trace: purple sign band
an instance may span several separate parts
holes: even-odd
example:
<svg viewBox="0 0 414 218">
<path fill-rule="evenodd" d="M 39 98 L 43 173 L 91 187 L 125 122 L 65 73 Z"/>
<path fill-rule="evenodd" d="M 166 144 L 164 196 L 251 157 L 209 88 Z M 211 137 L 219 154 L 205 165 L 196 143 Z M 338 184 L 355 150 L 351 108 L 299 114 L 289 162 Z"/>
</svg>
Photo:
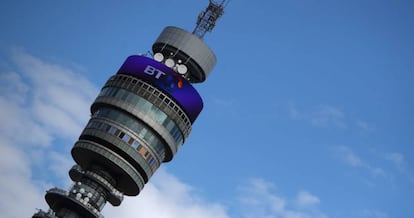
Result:
<svg viewBox="0 0 414 218">
<path fill-rule="evenodd" d="M 188 116 L 191 122 L 193 123 L 203 108 L 203 101 L 198 93 L 191 84 L 172 69 L 159 62 L 145 56 L 133 55 L 128 57 L 116 74 L 126 74 L 131 75 L 148 82 L 157 87 L 166 94 L 172 98 L 181 106 Z"/>
</svg>

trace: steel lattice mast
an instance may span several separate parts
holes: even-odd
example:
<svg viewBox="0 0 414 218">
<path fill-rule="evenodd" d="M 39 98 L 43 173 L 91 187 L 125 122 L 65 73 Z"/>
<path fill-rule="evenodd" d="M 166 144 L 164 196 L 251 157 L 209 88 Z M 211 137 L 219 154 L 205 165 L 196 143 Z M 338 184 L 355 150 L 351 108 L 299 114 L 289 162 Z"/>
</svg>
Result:
<svg viewBox="0 0 414 218">
<path fill-rule="evenodd" d="M 31 218 L 100 218 L 104 216 L 100 213 L 107 202 L 117 207 L 122 203 L 124 195 L 131 196 L 137 196 L 162 163 L 171 161 L 191 132 L 192 125 L 203 108 L 203 101 L 191 83 L 201 83 L 206 79 L 216 63 L 216 58 L 213 52 L 202 40 L 205 34 L 213 29 L 218 18 L 223 14 L 224 2 L 216 3 L 210 0 L 208 6 L 198 17 L 197 25 L 192 33 L 173 26 L 166 27 L 161 33 L 152 46 L 153 56 L 133 55 L 127 58 L 116 74 L 110 77 L 91 106 L 91 117 L 71 151 L 72 156 L 76 164 L 69 170 L 69 176 L 74 183 L 68 191 L 54 187 L 47 191 L 45 197 L 50 209 L 46 211 L 39 210 Z"/>
<path fill-rule="evenodd" d="M 196 27 L 195 28 L 192 33 L 196 35 L 202 39 L 207 32 L 211 32 L 212 30 L 215 26 L 217 21 L 224 12 L 224 5 L 227 1 L 223 1 L 220 3 L 215 3 L 214 1 L 210 0 L 209 0 L 209 4 L 206 9 L 199 14 Z"/>
</svg>

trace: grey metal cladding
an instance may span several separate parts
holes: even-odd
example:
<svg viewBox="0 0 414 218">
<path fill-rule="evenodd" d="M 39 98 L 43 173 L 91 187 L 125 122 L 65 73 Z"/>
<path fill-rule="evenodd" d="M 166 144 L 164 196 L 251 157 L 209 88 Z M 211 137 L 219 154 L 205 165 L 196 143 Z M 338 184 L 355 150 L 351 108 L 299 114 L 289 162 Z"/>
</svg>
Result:
<svg viewBox="0 0 414 218">
<path fill-rule="evenodd" d="M 206 78 L 212 70 L 216 63 L 216 57 L 212 50 L 198 37 L 180 28 L 172 26 L 167 26 L 162 32 L 157 39 L 154 45 L 159 44 L 164 44 L 172 46 L 188 55 L 191 58 L 199 65 L 204 72 Z"/>
</svg>

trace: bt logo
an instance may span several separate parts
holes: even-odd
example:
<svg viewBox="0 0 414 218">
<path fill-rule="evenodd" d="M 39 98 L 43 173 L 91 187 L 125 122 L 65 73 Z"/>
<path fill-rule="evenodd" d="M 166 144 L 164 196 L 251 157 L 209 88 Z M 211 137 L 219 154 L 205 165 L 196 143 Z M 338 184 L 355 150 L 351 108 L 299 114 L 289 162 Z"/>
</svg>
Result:
<svg viewBox="0 0 414 218">
<path fill-rule="evenodd" d="M 176 76 L 174 75 L 167 74 L 160 70 L 148 64 L 144 71 L 144 73 L 148 74 L 153 76 L 162 83 L 165 87 L 162 88 L 164 88 L 168 91 L 171 92 L 173 91 L 175 87 L 182 88 L 183 86 L 183 80 L 181 76 L 177 75 Z"/>
<path fill-rule="evenodd" d="M 149 65 L 145 68 L 144 72 L 149 75 L 154 75 L 156 79 L 158 79 L 163 75 L 167 75 L 164 72 L 150 65 Z"/>
</svg>

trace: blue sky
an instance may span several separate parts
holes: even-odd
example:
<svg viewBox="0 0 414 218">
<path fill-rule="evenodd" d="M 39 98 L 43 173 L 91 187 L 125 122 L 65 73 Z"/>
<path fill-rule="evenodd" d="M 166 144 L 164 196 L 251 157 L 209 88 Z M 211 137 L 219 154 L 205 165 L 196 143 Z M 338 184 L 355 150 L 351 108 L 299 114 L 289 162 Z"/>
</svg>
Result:
<svg viewBox="0 0 414 218">
<path fill-rule="evenodd" d="M 177 217 L 262 218 L 402 218 L 414 216 L 414 130 L 414 53 L 414 1 L 402 0 L 318 0 L 260 1 L 232 0 L 211 34 L 205 35 L 205 42 L 216 52 L 218 63 L 205 83 L 194 85 L 204 99 L 204 109 L 195 123 L 190 137 L 172 162 L 164 164 L 138 197 L 126 199 L 120 207 L 105 206 L 105 217 L 152 217 L 173 218 Z M 70 184 L 67 172 L 72 164 L 70 150 L 88 119 L 89 106 L 106 80 L 117 71 L 128 55 L 147 52 L 162 29 L 170 24 L 192 31 L 198 14 L 209 1 L 174 0 L 132 1 L 5 1 L 0 3 L 0 155 L 0 217 L 30 217 L 36 208 L 46 208 L 43 198 L 44 191 L 53 186 L 67 188 Z"/>
</svg>

